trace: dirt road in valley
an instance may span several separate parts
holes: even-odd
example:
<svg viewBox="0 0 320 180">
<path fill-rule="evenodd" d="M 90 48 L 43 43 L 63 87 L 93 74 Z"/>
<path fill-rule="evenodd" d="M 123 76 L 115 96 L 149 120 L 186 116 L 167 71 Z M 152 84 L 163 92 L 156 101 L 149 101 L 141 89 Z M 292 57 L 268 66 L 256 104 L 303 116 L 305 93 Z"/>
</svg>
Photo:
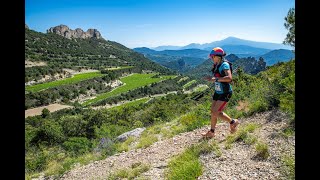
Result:
<svg viewBox="0 0 320 180">
<path fill-rule="evenodd" d="M 39 107 L 26 110 L 25 111 L 25 118 L 27 118 L 29 116 L 33 116 L 40 115 L 42 114 L 42 110 L 45 108 L 47 108 L 50 112 L 54 112 L 62 109 L 68 108 L 72 108 L 73 106 L 59 104 L 57 103 L 53 104 L 52 104 L 45 106 L 43 106 Z"/>
</svg>

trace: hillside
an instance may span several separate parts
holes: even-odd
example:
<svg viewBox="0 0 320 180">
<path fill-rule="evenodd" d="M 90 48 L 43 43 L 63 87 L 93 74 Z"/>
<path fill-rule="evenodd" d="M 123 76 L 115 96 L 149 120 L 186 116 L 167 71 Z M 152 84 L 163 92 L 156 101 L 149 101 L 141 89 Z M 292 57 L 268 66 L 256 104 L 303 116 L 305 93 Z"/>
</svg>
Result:
<svg viewBox="0 0 320 180">
<path fill-rule="evenodd" d="M 261 57 L 265 60 L 267 66 L 270 66 L 276 63 L 281 62 L 286 62 L 292 59 L 294 59 L 295 55 L 291 50 L 283 49 L 276 49 L 278 50 L 273 50 L 262 55 L 256 57 L 257 60 L 260 56 Z"/>
<path fill-rule="evenodd" d="M 123 98 L 129 98 L 145 97 L 140 101 L 133 101 L 131 105 L 100 109 L 84 108 L 80 105 L 74 104 L 73 108 L 65 109 L 54 112 L 43 111 L 41 115 L 25 118 L 26 130 L 25 136 L 26 156 L 25 170 L 27 179 L 38 178 L 54 179 L 61 178 L 72 179 L 109 178 L 113 179 L 138 177 L 168 179 L 185 179 L 192 177 L 203 179 L 210 177 L 223 178 L 233 177 L 251 179 L 268 177 L 272 179 L 294 179 L 295 104 L 294 100 L 295 92 L 294 72 L 295 62 L 294 60 L 284 63 L 278 63 L 255 75 L 251 75 L 240 71 L 233 79 L 233 87 L 234 93 L 225 112 L 233 118 L 238 118 L 242 122 L 236 134 L 230 135 L 228 131 L 228 124 L 218 121 L 216 140 L 200 141 L 199 133 L 207 130 L 210 123 L 210 111 L 212 90 L 204 91 L 203 96 L 194 101 L 199 91 L 187 93 L 183 90 L 157 97 L 151 98 L 152 93 L 160 94 L 159 90 L 175 91 L 169 88 L 175 88 L 193 86 L 194 79 L 180 76 L 133 90 L 114 98 L 119 102 L 123 102 Z M 96 105 L 101 107 L 112 100 L 108 100 Z M 227 165 L 235 171 L 226 170 Z"/>
<path fill-rule="evenodd" d="M 99 30 L 93 29 L 89 29 L 86 33 L 80 29 L 70 30 L 65 24 L 49 29 L 47 33 L 41 33 L 25 28 L 25 110 L 32 108 L 43 107 L 57 103 L 64 107 L 64 105 L 72 106 L 76 103 L 88 101 L 95 101 L 102 100 L 101 95 L 105 94 L 122 85 L 119 81 L 120 78 L 134 73 L 143 74 L 150 73 L 150 83 L 143 84 L 147 79 L 141 80 L 143 85 L 134 87 L 139 88 L 167 79 L 161 77 L 157 79 L 158 76 L 174 75 L 169 77 L 173 77 L 177 73 L 148 59 L 144 55 L 134 51 L 116 42 L 106 40 L 100 36 Z M 160 91 L 158 86 L 146 94 L 161 93 L 175 90 L 182 89 L 182 85 L 174 86 Z M 125 92 L 120 97 L 116 97 L 113 101 L 122 100 L 134 99 L 137 95 L 126 96 L 126 99 L 122 99 Z M 69 34 L 65 37 L 63 32 L 69 32 Z M 104 103 L 111 102 L 106 100 Z"/>
<path fill-rule="evenodd" d="M 132 167 L 136 167 L 141 165 L 147 165 L 148 168 L 139 173 L 136 173 L 138 177 L 155 180 L 162 179 L 166 179 L 166 173 L 171 168 L 169 164 L 173 157 L 176 157 L 192 146 L 196 146 L 205 143 L 214 144 L 216 149 L 203 149 L 200 155 L 199 160 L 203 167 L 203 173 L 196 179 L 230 179 L 234 178 L 249 179 L 278 179 L 285 178 L 282 171 L 288 171 L 287 167 L 281 164 L 280 159 L 284 158 L 284 155 L 294 156 L 295 136 L 288 138 L 284 137 L 281 133 L 282 129 L 286 127 L 289 119 L 284 114 L 277 110 L 262 113 L 258 113 L 250 117 L 241 119 L 242 123 L 239 128 L 238 133 L 242 132 L 248 126 L 254 124 L 259 127 L 249 134 L 254 137 L 259 141 L 266 143 L 268 150 L 268 157 L 264 159 L 255 148 L 254 143 L 250 144 L 243 140 L 233 142 L 231 148 L 227 148 L 228 137 L 231 137 L 226 123 L 221 123 L 217 125 L 217 135 L 215 139 L 209 140 L 202 139 L 200 133 L 205 131 L 210 127 L 206 126 L 192 131 L 179 134 L 173 137 L 156 142 L 147 148 L 139 149 L 134 149 L 127 152 L 123 152 L 109 157 L 103 160 L 93 162 L 84 166 L 77 167 L 66 173 L 59 178 L 64 179 L 96 179 L 110 177 L 124 177 L 115 174 L 121 170 L 129 172 Z"/>
<path fill-rule="evenodd" d="M 40 77 L 31 71 L 39 71 L 42 69 L 47 69 L 40 71 L 42 75 L 52 74 L 58 71 L 57 68 L 68 68 L 75 69 L 81 67 L 86 67 L 96 69 L 98 69 L 109 66 L 126 66 L 130 65 L 141 70 L 151 70 L 157 72 L 169 74 L 173 72 L 146 58 L 141 54 L 134 51 L 116 42 L 99 38 L 89 38 L 85 39 L 77 38 L 73 38 L 69 39 L 54 33 L 42 33 L 27 29 L 25 29 L 25 60 L 32 61 L 41 61 L 48 62 L 48 65 L 44 67 L 30 67 L 26 68 L 26 76 L 28 80 Z"/>
</svg>

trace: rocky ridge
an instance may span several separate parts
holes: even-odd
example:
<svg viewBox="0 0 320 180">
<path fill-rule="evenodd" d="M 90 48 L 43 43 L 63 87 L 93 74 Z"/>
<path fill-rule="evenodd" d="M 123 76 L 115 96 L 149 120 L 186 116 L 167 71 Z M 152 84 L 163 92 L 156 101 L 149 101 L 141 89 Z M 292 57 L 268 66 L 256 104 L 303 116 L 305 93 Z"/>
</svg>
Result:
<svg viewBox="0 0 320 180">
<path fill-rule="evenodd" d="M 88 29 L 85 33 L 81 28 L 77 28 L 74 30 L 71 29 L 67 26 L 62 24 L 57 26 L 49 28 L 47 31 L 47 33 L 54 33 L 62 36 L 69 39 L 74 38 L 80 38 L 85 39 L 92 38 L 101 39 L 102 37 L 100 32 L 96 29 Z"/>
</svg>

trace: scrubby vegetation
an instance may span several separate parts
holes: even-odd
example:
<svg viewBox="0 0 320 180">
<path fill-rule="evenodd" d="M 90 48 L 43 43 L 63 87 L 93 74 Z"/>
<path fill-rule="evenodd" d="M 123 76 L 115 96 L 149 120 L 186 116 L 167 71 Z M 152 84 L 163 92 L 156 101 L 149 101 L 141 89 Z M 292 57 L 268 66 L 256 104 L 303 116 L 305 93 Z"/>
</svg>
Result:
<svg viewBox="0 0 320 180">
<path fill-rule="evenodd" d="M 158 126 L 160 128 L 152 128 L 154 132 L 162 132 L 164 137 L 171 137 L 178 133 L 193 130 L 209 123 L 210 115 L 210 105 L 211 99 L 209 92 L 197 101 L 190 100 L 194 94 L 187 95 L 182 93 L 172 94 L 143 103 L 138 103 L 132 106 L 126 106 L 109 109 L 94 110 L 81 108 L 81 106 L 71 109 L 62 110 L 45 116 L 26 117 L 26 174 L 30 176 L 35 175 L 40 172 L 46 172 L 50 171 L 51 174 L 58 174 L 64 172 L 72 167 L 72 164 L 77 163 L 85 164 L 94 159 L 101 159 L 111 155 L 120 150 L 127 150 L 125 146 L 120 148 L 114 140 L 118 135 L 138 127 L 154 127 Z M 292 116 L 290 127 L 294 128 L 294 100 L 290 99 L 294 96 L 294 60 L 285 63 L 279 63 L 256 75 L 247 74 L 240 71 L 234 78 L 233 84 L 234 88 L 234 94 L 230 101 L 229 106 L 226 111 L 231 117 L 242 117 L 249 116 L 256 112 L 261 112 L 269 109 L 278 108 Z M 249 144 L 257 142 L 255 138 L 239 130 L 239 137 Z M 248 110 L 236 110 L 239 101 L 244 101 L 248 102 Z M 149 144 L 149 140 L 142 138 L 140 147 L 144 147 Z M 170 122 L 174 123 L 168 128 L 161 124 Z M 54 163 L 56 169 L 52 169 Z"/>
</svg>

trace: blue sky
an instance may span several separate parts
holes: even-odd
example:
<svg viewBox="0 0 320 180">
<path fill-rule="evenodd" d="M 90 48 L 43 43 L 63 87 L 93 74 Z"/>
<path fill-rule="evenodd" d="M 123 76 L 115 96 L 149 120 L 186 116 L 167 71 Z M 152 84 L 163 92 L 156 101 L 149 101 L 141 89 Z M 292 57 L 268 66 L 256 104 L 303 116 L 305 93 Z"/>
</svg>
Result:
<svg viewBox="0 0 320 180">
<path fill-rule="evenodd" d="M 295 0 L 59 0 L 55 1 L 49 0 L 25 0 L 25 23 L 32 29 L 36 31 L 45 33 L 48 28 L 62 24 L 66 25 L 71 29 L 81 28 L 85 31 L 90 28 L 98 29 L 104 39 L 118 42 L 130 48 L 141 47 L 155 47 L 165 45 L 172 45 L 183 46 L 192 43 L 209 43 L 213 41 L 221 40 L 227 37 L 232 36 L 248 40 L 278 43 L 282 43 L 288 31 L 284 27 L 285 22 L 284 18 L 291 7 L 295 7 Z"/>
</svg>

